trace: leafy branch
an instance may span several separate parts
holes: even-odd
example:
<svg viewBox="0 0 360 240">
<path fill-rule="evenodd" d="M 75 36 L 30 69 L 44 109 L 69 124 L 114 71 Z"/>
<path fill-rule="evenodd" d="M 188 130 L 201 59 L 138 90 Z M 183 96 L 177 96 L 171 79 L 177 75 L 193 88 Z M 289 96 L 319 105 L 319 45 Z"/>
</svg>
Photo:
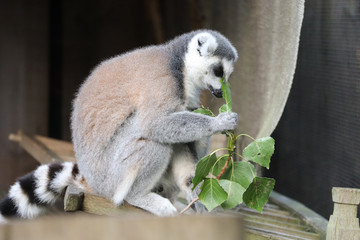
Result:
<svg viewBox="0 0 360 240">
<path fill-rule="evenodd" d="M 269 169 L 270 159 L 274 152 L 274 139 L 270 137 L 255 139 L 246 134 L 235 135 L 235 131 L 228 130 L 223 133 L 227 136 L 228 142 L 227 148 L 218 149 L 203 158 L 197 163 L 196 168 L 195 175 L 193 179 L 193 190 L 201 183 L 199 196 L 192 201 L 180 214 L 184 213 L 194 203 L 200 199 L 209 212 L 220 205 L 225 209 L 230 209 L 243 202 L 248 206 L 261 212 L 273 189 L 275 184 L 275 180 L 271 178 L 257 177 L 253 162 Z M 232 112 L 231 92 L 229 83 L 220 79 L 223 96 L 226 103 L 220 107 L 219 113 L 228 112 Z M 242 136 L 248 137 L 253 141 L 242 151 L 242 155 L 236 152 L 236 140 Z M 211 110 L 202 106 L 202 107 L 194 111 L 198 113 L 216 117 Z M 220 150 L 227 150 L 227 154 L 217 156 L 216 153 Z M 234 155 L 239 156 L 242 161 L 234 161 Z"/>
</svg>

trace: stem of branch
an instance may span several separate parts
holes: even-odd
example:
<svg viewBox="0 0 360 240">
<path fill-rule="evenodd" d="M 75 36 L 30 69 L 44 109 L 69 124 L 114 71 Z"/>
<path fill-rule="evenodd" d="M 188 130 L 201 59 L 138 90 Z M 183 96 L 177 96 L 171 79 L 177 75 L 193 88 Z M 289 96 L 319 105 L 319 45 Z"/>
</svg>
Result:
<svg viewBox="0 0 360 240">
<path fill-rule="evenodd" d="M 227 168 L 228 166 L 228 164 L 231 158 L 231 155 L 229 155 L 227 161 L 226 160 L 225 164 L 222 168 L 220 172 L 217 176 L 216 178 L 218 181 L 223 174 Z"/>
<path fill-rule="evenodd" d="M 198 196 L 197 198 L 193 199 L 179 214 L 182 214 L 188 210 L 195 202 L 199 200 Z"/>
<path fill-rule="evenodd" d="M 230 160 L 235 150 L 236 146 L 236 136 L 234 132 L 235 131 L 228 131 L 228 151 L 229 155 L 227 160 L 222 168 L 220 172 L 217 176 L 216 179 L 219 180 L 220 178 L 224 173 L 228 166 Z"/>
<path fill-rule="evenodd" d="M 220 178 L 224 173 L 228 166 L 233 154 L 234 154 L 236 146 L 236 136 L 234 132 L 235 131 L 229 131 L 227 132 L 228 142 L 228 149 L 229 155 L 227 160 L 222 168 L 220 172 L 217 176 L 216 179 L 219 180 Z M 199 197 L 198 197 L 194 199 L 179 213 L 182 214 L 188 210 L 195 202 L 199 200 Z"/>
</svg>

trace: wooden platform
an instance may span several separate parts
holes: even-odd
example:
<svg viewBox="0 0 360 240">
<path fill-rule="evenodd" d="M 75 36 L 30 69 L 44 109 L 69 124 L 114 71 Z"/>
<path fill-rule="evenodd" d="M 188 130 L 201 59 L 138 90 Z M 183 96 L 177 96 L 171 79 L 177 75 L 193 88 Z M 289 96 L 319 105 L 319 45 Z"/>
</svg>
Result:
<svg viewBox="0 0 360 240">
<path fill-rule="evenodd" d="M 212 235 L 218 238 L 199 237 L 199 239 L 247 239 L 251 240 L 274 239 L 325 239 L 327 220 L 307 208 L 303 205 L 276 192 L 272 193 L 269 201 L 266 205 L 262 214 L 245 206 L 241 205 L 230 211 L 225 212 L 220 211 L 215 214 L 208 214 L 167 218 L 157 218 L 127 204 L 121 207 L 114 207 L 112 203 L 101 197 L 92 194 L 80 192 L 72 188 L 68 188 L 64 201 L 64 207 L 66 211 L 76 211 L 60 216 L 49 216 L 31 221 L 15 221 L 4 228 L 0 228 L 0 238 L 8 240 L 15 239 L 22 233 L 28 236 L 41 236 L 29 232 L 42 227 L 51 229 L 59 225 L 63 230 L 67 228 L 76 233 L 77 229 L 88 228 L 84 231 L 94 232 L 92 236 L 97 236 L 99 231 L 106 235 L 109 230 L 116 235 L 126 233 L 126 237 L 120 239 L 136 239 L 128 230 L 134 228 L 143 231 L 150 231 L 161 234 L 157 231 L 164 231 L 168 233 L 183 237 L 179 239 L 187 239 L 187 229 L 192 229 L 197 225 L 200 229 L 211 228 Z M 9 136 L 10 140 L 18 142 L 26 151 L 41 163 L 46 163 L 60 161 L 75 161 L 73 150 L 71 143 L 40 136 L 29 136 L 21 132 Z M 144 227 L 145 221 L 154 222 L 163 226 L 168 226 L 167 230 L 159 226 L 149 227 Z M 227 238 L 221 228 L 226 226 L 231 233 Z M 48 239 L 78 239 L 70 237 L 64 233 L 58 233 L 63 234 L 63 238 L 45 238 Z M 149 239 L 178 239 L 173 238 L 146 238 Z M 120 225 L 129 227 L 114 227 Z M 104 215 L 101 218 L 95 215 Z M 127 221 L 131 222 L 131 228 Z M 162 236 L 168 236 L 164 232 Z M 38 239 L 35 237 L 27 239 Z"/>
<path fill-rule="evenodd" d="M 113 217 L 103 216 L 87 215 L 83 213 L 76 213 L 69 216 L 69 214 L 50 217 L 49 216 L 30 221 L 17 221 L 0 228 L 0 239 L 5 240 L 17 240 L 21 239 L 32 240 L 44 239 L 49 240 L 77 240 L 81 239 L 92 240 L 97 240 L 101 239 L 112 240 L 118 239 L 125 240 L 178 240 L 193 239 L 220 240 L 218 239 L 235 240 L 243 239 L 244 235 L 241 227 L 241 218 L 234 216 L 185 216 L 169 218 L 160 218 L 149 215 L 138 215 Z"/>
</svg>

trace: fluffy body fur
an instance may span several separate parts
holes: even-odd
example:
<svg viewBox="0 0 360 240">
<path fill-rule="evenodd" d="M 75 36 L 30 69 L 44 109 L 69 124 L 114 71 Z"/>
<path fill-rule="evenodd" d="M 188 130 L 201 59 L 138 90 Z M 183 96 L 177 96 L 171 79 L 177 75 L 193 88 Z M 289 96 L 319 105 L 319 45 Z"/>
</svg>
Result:
<svg viewBox="0 0 360 240">
<path fill-rule="evenodd" d="M 51 204 L 69 183 L 74 182 L 80 186 L 84 184 L 83 176 L 90 188 L 98 194 L 112 200 L 117 206 L 125 201 L 159 216 L 175 215 L 177 211 L 168 198 L 161 196 L 159 192 L 168 193 L 172 191 L 155 191 L 162 187 L 180 189 L 189 201 L 194 197 L 191 187 L 191 180 L 194 174 L 195 162 L 206 153 L 209 137 L 215 133 L 236 128 L 237 114 L 223 113 L 216 117 L 211 117 L 187 111 L 199 107 L 199 97 L 202 89 L 209 89 L 216 97 L 221 97 L 220 77 L 228 79 L 233 70 L 233 64 L 237 57 L 236 51 L 229 41 L 218 32 L 207 30 L 200 30 L 182 35 L 165 44 L 138 49 L 115 57 L 105 61 L 95 68 L 79 90 L 74 102 L 71 122 L 74 147 L 80 173 L 73 174 L 69 169 L 77 169 L 76 165 L 62 164 L 59 171 L 54 174 L 50 174 L 53 165 L 44 165 L 35 170 L 28 181 L 31 187 L 28 193 L 21 184 L 21 179 L 12 186 L 8 196 L 0 206 L 0 221 L 10 215 L 19 215 L 24 218 L 32 218 L 40 213 L 44 205 Z M 201 204 L 197 204 L 197 210 L 202 210 Z M 54 192 L 52 186 L 57 186 Z"/>
<path fill-rule="evenodd" d="M 176 210 L 169 200 L 151 191 L 169 166 L 176 184 L 190 200 L 193 196 L 189 182 L 194 173 L 194 167 L 197 151 L 194 143 L 226 129 L 234 129 L 237 123 L 237 114 L 222 114 L 214 118 L 190 112 L 186 109 L 199 107 L 200 90 L 207 88 L 221 98 L 220 77 L 228 78 L 232 71 L 233 63 L 237 57 L 235 49 L 221 34 L 211 31 L 198 31 L 183 35 L 163 45 L 142 48 L 110 59 L 100 64 L 92 73 L 81 87 L 75 100 L 72 118 L 73 141 L 80 171 L 90 186 L 99 194 L 113 200 L 114 204 L 121 204 L 124 200 L 159 216 L 176 214 Z M 214 70 L 216 67 L 220 69 L 217 77 Z M 195 150 L 195 154 L 190 153 Z"/>
</svg>

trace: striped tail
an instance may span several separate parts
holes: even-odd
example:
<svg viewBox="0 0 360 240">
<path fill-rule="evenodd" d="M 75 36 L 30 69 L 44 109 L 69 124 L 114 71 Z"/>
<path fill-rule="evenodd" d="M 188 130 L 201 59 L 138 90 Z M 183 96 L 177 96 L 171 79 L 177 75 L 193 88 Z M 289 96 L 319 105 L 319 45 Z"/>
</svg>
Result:
<svg viewBox="0 0 360 240">
<path fill-rule="evenodd" d="M 6 223 L 8 218 L 15 217 L 19 217 L 27 219 L 33 218 L 45 212 L 47 207 L 51 205 L 60 197 L 64 190 L 69 184 L 74 183 L 79 186 L 82 178 L 79 172 L 77 164 L 69 162 L 64 163 L 55 163 L 47 165 L 41 165 L 34 171 L 18 179 L 11 187 L 9 191 L 8 196 L 0 201 L 0 223 Z"/>
</svg>

